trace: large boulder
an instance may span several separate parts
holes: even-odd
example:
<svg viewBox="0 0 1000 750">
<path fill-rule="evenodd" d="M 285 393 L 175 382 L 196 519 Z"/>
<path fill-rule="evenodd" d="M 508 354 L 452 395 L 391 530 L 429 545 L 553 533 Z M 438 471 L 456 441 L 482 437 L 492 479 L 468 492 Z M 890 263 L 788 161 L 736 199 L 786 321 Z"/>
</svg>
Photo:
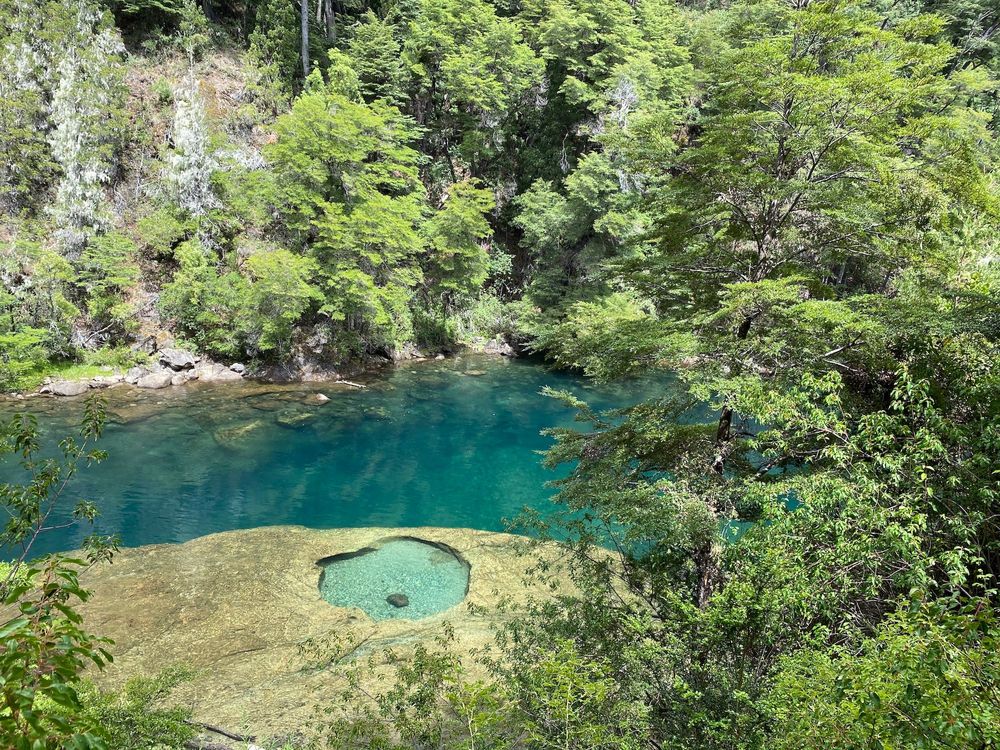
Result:
<svg viewBox="0 0 1000 750">
<path fill-rule="evenodd" d="M 425 358 L 425 354 L 413 343 L 406 343 L 401 346 L 392 350 L 391 354 L 393 361 L 398 362 L 408 360 Z"/>
<path fill-rule="evenodd" d="M 126 383 L 133 385 L 137 384 L 138 380 L 148 374 L 151 371 L 146 367 L 137 366 L 131 368 L 127 371 L 124 379 Z"/>
<path fill-rule="evenodd" d="M 186 350 L 173 348 L 167 348 L 159 351 L 158 356 L 161 364 L 176 371 L 185 370 L 194 368 L 200 358 L 196 355 Z"/>
<path fill-rule="evenodd" d="M 192 375 L 203 382 L 220 382 L 242 380 L 242 375 L 229 369 L 223 365 L 218 363 L 202 363 L 194 369 Z"/>
<path fill-rule="evenodd" d="M 487 341 L 483 349 L 484 353 L 498 355 L 506 357 L 516 357 L 516 352 L 512 346 L 506 341 L 500 338 L 498 338 Z"/>
<path fill-rule="evenodd" d="M 174 372 L 167 370 L 146 374 L 139 378 L 136 383 L 136 387 L 147 389 L 161 389 L 171 385 Z"/>
<path fill-rule="evenodd" d="M 54 381 L 46 386 L 43 391 L 53 395 L 67 397 L 80 395 L 86 392 L 90 389 L 89 383 L 81 381 Z"/>
</svg>

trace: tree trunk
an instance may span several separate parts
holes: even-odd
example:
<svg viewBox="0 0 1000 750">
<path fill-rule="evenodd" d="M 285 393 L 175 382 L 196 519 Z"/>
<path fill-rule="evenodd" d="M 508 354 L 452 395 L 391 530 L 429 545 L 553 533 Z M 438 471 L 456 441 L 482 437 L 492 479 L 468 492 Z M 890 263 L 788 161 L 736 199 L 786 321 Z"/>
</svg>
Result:
<svg viewBox="0 0 1000 750">
<path fill-rule="evenodd" d="M 212 4 L 211 0 L 202 0 L 201 5 L 204 14 L 207 19 L 214 22 L 216 19 L 215 13 Z"/>
<path fill-rule="evenodd" d="M 300 4 L 301 14 L 301 52 L 304 76 L 308 77 L 310 72 L 309 49 L 309 5 L 308 0 L 301 0 Z"/>
<path fill-rule="evenodd" d="M 336 30 L 336 20 L 334 0 L 323 0 L 324 6 L 324 16 L 326 35 L 328 41 L 332 43 L 336 42 L 337 35 Z"/>
<path fill-rule="evenodd" d="M 712 470 L 721 475 L 725 467 L 725 463 L 733 449 L 731 428 L 734 415 L 733 408 L 727 403 L 723 408 L 719 419 L 715 443 L 716 451 L 712 464 Z M 749 316 L 742 321 L 736 332 L 736 340 L 745 340 L 748 335 L 755 316 Z"/>
</svg>

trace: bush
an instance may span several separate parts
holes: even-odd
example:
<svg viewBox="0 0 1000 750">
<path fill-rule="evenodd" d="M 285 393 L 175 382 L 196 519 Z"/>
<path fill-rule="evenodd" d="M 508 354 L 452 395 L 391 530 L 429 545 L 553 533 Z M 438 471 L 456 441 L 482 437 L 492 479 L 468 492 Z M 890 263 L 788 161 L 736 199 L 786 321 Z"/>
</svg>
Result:
<svg viewBox="0 0 1000 750">
<path fill-rule="evenodd" d="M 137 230 L 142 248 L 157 258 L 171 258 L 175 248 L 194 231 L 193 225 L 189 222 L 181 220 L 171 209 L 162 208 L 139 220 Z"/>
<path fill-rule="evenodd" d="M 149 750 L 153 748 L 180 748 L 195 735 L 195 730 L 189 722 L 192 710 L 185 707 L 165 707 L 161 705 L 175 687 L 193 676 L 193 671 L 182 667 L 172 667 L 153 677 L 134 677 L 128 680 L 120 691 L 102 691 L 90 682 L 85 682 L 79 691 L 85 719 L 97 728 L 96 734 L 115 750 Z"/>
<path fill-rule="evenodd" d="M 28 327 L 9 333 L 0 333 L 0 391 L 16 390 L 21 386 L 26 376 L 43 367 L 48 360 L 48 352 L 45 346 L 46 334 L 44 330 Z"/>
</svg>

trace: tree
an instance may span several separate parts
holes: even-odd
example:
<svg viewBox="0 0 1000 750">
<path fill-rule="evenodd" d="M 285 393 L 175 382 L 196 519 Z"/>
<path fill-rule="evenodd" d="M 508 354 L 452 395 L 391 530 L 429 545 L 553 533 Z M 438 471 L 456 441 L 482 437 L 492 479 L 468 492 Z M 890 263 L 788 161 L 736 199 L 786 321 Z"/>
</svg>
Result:
<svg viewBox="0 0 1000 750">
<path fill-rule="evenodd" d="M 107 228 L 108 222 L 103 203 L 103 187 L 111 178 L 117 150 L 123 94 L 121 55 L 124 50 L 116 30 L 109 26 L 105 17 L 86 2 L 79 2 L 76 30 L 56 70 L 58 84 L 54 91 L 51 110 L 52 128 L 48 138 L 53 158 L 61 170 L 54 202 L 50 208 L 64 252 L 71 257 L 77 257 L 90 236 Z"/>
<path fill-rule="evenodd" d="M 823 682 L 883 626 L 890 632 L 912 598 L 962 610 L 986 596 L 994 607 L 998 531 L 989 518 L 998 494 L 994 422 L 1000 405 L 994 383 L 998 333 L 989 244 L 971 228 L 993 224 L 993 204 L 977 149 L 986 137 L 974 80 L 948 73 L 952 50 L 935 39 L 939 22 L 922 16 L 894 23 L 864 7 L 834 3 L 794 7 L 766 4 L 735 7 L 731 46 L 717 57 L 703 114 L 684 134 L 690 143 L 659 176 L 635 148 L 623 151 L 630 172 L 658 177 L 637 205 L 659 228 L 659 247 L 642 232 L 600 270 L 606 287 L 593 299 L 575 299 L 544 341 L 557 360 L 602 376 L 672 369 L 671 394 L 612 415 L 597 415 L 568 393 L 561 396 L 590 430 L 559 429 L 548 462 L 573 466 L 558 484 L 565 511 L 553 534 L 570 542 L 579 597 L 539 607 L 531 621 L 508 629 L 515 664 L 532 648 L 569 635 L 588 659 L 610 659 L 620 690 L 649 706 L 650 744 L 674 747 L 756 747 L 825 741 L 814 725 L 847 732 L 856 703 Z M 521 197 L 525 241 L 561 256 L 578 226 L 573 198 L 541 182 Z M 989 670 L 969 680 L 965 664 L 983 664 L 975 642 L 952 661 L 968 694 L 989 692 Z M 913 743 L 912 729 L 872 708 L 868 716 L 889 745 Z M 815 666 L 825 698 L 803 709 L 793 690 Z M 918 629 L 909 628 L 896 649 L 930 654 Z M 863 691 L 874 679 L 871 660 L 844 686 Z M 782 694 L 771 703 L 768 691 L 788 663 Z M 656 154 L 659 140 L 645 133 L 634 140 Z M 941 700 L 928 709 L 961 712 L 962 695 L 954 707 Z M 912 681 L 933 686 L 932 668 Z M 861 731 L 844 737 L 845 747 L 861 743 Z"/>
<path fill-rule="evenodd" d="M 95 330 L 90 336 L 99 340 L 103 337 L 110 338 L 109 334 L 133 330 L 136 324 L 135 308 L 126 295 L 139 278 L 139 269 L 136 262 L 136 249 L 133 243 L 120 233 L 110 232 L 93 240 L 83 252 L 78 265 L 75 282 L 84 292 L 86 299 L 86 309 Z"/>
<path fill-rule="evenodd" d="M 488 274 L 489 256 L 486 243 L 492 231 L 484 216 L 494 207 L 493 196 L 474 181 L 464 181 L 450 185 L 441 207 L 423 226 L 429 248 L 428 267 L 425 274 L 428 296 L 439 299 L 447 306 L 474 296 L 481 288 Z"/>
<path fill-rule="evenodd" d="M 397 36 L 399 30 L 392 24 L 368 11 L 352 29 L 346 52 L 352 66 L 357 72 L 362 96 L 368 103 L 380 98 L 390 105 L 401 106 L 406 97 L 404 71 L 401 59 L 401 49 Z"/>
<path fill-rule="evenodd" d="M 777 748 L 985 747 L 999 742 L 997 716 L 1000 704 L 995 688 L 1000 679 L 996 648 L 998 631 L 991 602 L 981 600 L 968 603 L 963 612 L 920 603 L 891 617 L 863 646 L 861 653 L 848 653 L 839 648 L 828 652 L 806 652 L 790 659 L 781 667 L 772 701 L 778 721 L 775 734 Z"/>
<path fill-rule="evenodd" d="M 499 158 L 504 144 L 505 121 L 517 110 L 521 100 L 537 84 L 541 70 L 540 61 L 524 43 L 518 26 L 509 19 L 499 17 L 489 4 L 482 1 L 424 0 L 409 28 L 403 48 L 403 62 L 414 83 L 411 107 L 416 123 L 425 129 L 421 151 L 443 162 L 448 174 L 433 178 L 456 182 L 467 177 L 483 177 L 492 163 Z"/>
<path fill-rule="evenodd" d="M 229 357 L 283 356 L 289 351 L 294 327 L 322 298 L 322 294 L 311 282 L 318 270 L 313 260 L 282 249 L 262 248 L 253 249 L 241 264 L 233 253 L 218 263 L 200 242 L 188 241 L 176 251 L 179 267 L 172 280 L 164 287 L 160 302 L 162 311 L 175 321 L 180 332 L 203 351 Z"/>
<path fill-rule="evenodd" d="M 640 262 L 649 252 L 649 238 L 654 220 L 650 197 L 659 193 L 665 180 L 662 165 L 675 161 L 675 126 L 692 91 L 692 71 L 689 51 L 679 42 L 677 10 L 670 5 L 653 1 L 634 5 L 617 2 L 528 3 L 522 14 L 530 21 L 528 39 L 547 62 L 547 99 L 529 117 L 529 130 L 534 133 L 524 159 L 528 172 L 539 177 L 513 201 L 516 211 L 512 223 L 523 232 L 519 242 L 524 252 L 520 264 L 527 283 L 520 315 L 523 327 L 542 347 L 547 347 L 566 309 L 614 291 L 607 267 L 629 260 Z"/>
<path fill-rule="evenodd" d="M 261 99 L 261 108 L 275 115 L 286 107 L 294 88 L 299 82 L 298 73 L 300 69 L 299 16 L 293 3 L 288 0 L 263 0 L 255 6 L 256 15 L 249 38 L 248 56 L 253 62 L 254 73 L 252 79 L 254 93 Z"/>
<path fill-rule="evenodd" d="M 320 310 L 365 338 L 375 347 L 406 341 L 410 331 L 409 299 L 421 278 L 419 259 L 423 247 L 418 228 L 424 205 L 424 193 L 417 174 L 418 153 L 408 145 L 414 134 L 410 123 L 394 109 L 378 101 L 368 106 L 346 98 L 335 83 L 324 84 L 314 73 L 309 88 L 276 124 L 276 141 L 265 151 L 275 166 L 275 177 L 280 188 L 279 205 L 291 227 L 309 237 L 309 253 L 318 263 L 326 302 Z"/>
<path fill-rule="evenodd" d="M 174 96 L 175 111 L 171 136 L 173 151 L 168 157 L 168 176 L 175 189 L 177 203 L 193 216 L 201 216 L 216 204 L 211 184 L 212 173 L 216 166 L 210 147 L 208 129 L 205 116 L 204 105 L 199 92 L 197 81 L 191 69 Z"/>
<path fill-rule="evenodd" d="M 106 648 L 110 642 L 96 637 L 84 630 L 73 603 L 86 600 L 90 594 L 79 585 L 79 573 L 89 562 L 57 555 L 37 563 L 27 563 L 36 540 L 54 523 L 92 523 L 97 513 L 94 505 L 82 500 L 69 513 L 62 505 L 63 495 L 80 465 L 98 462 L 105 456 L 89 446 L 100 436 L 105 418 L 103 403 L 91 398 L 86 405 L 79 440 L 69 436 L 60 443 L 62 459 L 41 458 L 42 447 L 35 418 L 20 414 L 6 425 L 0 445 L 3 454 L 16 454 L 27 477 L 25 484 L 0 484 L 0 501 L 9 516 L 0 536 L 4 548 L 21 550 L 17 559 L 4 569 L 4 578 L 0 584 L 0 602 L 16 612 L 0 625 L 0 706 L 0 733 L 18 750 L 72 747 L 100 749 L 104 747 L 80 713 L 81 703 L 77 688 L 83 670 L 89 663 L 101 668 L 112 659 Z M 90 564 L 110 558 L 115 549 L 115 540 L 92 535 L 83 544 Z"/>
</svg>

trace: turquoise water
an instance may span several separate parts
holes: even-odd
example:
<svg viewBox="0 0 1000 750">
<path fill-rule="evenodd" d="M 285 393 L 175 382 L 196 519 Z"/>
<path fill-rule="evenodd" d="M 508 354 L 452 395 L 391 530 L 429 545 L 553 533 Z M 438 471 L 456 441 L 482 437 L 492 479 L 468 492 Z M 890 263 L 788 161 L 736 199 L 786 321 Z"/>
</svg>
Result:
<svg viewBox="0 0 1000 750">
<path fill-rule="evenodd" d="M 460 359 L 410 364 L 372 380 L 365 390 L 327 384 L 269 386 L 246 384 L 197 385 L 153 392 L 119 388 L 107 392 L 113 420 L 100 444 L 110 455 L 103 464 L 81 471 L 63 505 L 71 508 L 80 497 L 95 501 L 100 509 L 99 530 L 118 533 L 126 546 L 183 541 L 212 532 L 277 524 L 298 524 L 313 528 L 437 526 L 500 530 L 527 505 L 545 511 L 551 491 L 545 484 L 556 476 L 541 466 L 539 452 L 551 444 L 539 431 L 547 427 L 572 424 L 572 412 L 538 392 L 545 385 L 568 389 L 599 407 L 624 406 L 659 391 L 663 387 L 630 383 L 601 387 L 525 360 L 465 357 Z M 78 417 L 81 400 L 33 399 L 27 402 L 50 437 L 62 436 Z M 77 548 L 89 529 L 73 527 L 46 533 L 34 549 L 39 553 Z M 0 482 L 18 477 L 8 458 L 0 467 Z M 7 417 L 13 405 L 0 405 Z M 331 399 L 320 404 L 319 393 Z"/>
<path fill-rule="evenodd" d="M 321 596 L 333 606 L 360 608 L 374 620 L 399 619 L 417 620 L 444 611 L 460 603 L 467 593 L 469 582 L 469 567 L 453 554 L 430 544 L 410 539 L 393 539 L 385 542 L 375 549 L 351 556 L 341 556 L 324 562 L 320 585 Z M 401 607 L 390 605 L 388 597 L 399 594 L 405 595 L 409 602 Z"/>
</svg>

